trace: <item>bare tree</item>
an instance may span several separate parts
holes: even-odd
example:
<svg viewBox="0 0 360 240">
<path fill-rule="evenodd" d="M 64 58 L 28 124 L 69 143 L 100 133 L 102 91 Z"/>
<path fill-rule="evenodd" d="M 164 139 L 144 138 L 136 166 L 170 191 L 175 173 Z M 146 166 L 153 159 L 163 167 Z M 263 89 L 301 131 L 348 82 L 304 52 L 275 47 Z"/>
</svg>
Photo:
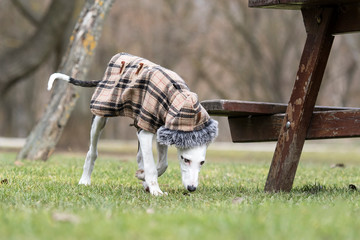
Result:
<svg viewBox="0 0 360 240">
<path fill-rule="evenodd" d="M 53 151 L 70 116 L 78 97 L 77 91 L 72 86 L 59 82 L 55 87 L 52 97 L 43 117 L 27 138 L 26 144 L 17 156 L 18 159 L 29 159 L 33 160 L 38 159 L 47 160 Z M 97 42 L 100 37 L 102 28 L 104 23 L 104 18 L 110 10 L 113 1 L 93 1 L 89 0 L 86 3 L 72 34 L 68 48 L 61 65 L 59 71 L 77 78 L 84 78 L 88 70 Z"/>
<path fill-rule="evenodd" d="M 14 5 L 31 24 L 37 27 L 39 26 L 41 21 L 39 17 L 34 14 L 34 13 L 30 11 L 28 7 L 25 6 L 21 0 L 12 0 L 12 2 Z"/>
<path fill-rule="evenodd" d="M 26 40 L 22 46 L 6 53 L 0 57 L 0 96 L 4 96 L 9 89 L 26 75 L 34 71 L 46 60 L 62 39 L 62 35 L 64 31 L 64 26 L 66 26 L 74 9 L 75 1 L 67 1 L 53 0 L 47 12 L 39 24 L 27 11 L 25 15 L 31 19 L 32 23 L 38 25 L 37 31 L 27 40 Z M 17 6 L 21 6 L 19 2 L 16 0 Z M 24 12 L 26 11 L 20 7 L 20 9 Z"/>
</svg>

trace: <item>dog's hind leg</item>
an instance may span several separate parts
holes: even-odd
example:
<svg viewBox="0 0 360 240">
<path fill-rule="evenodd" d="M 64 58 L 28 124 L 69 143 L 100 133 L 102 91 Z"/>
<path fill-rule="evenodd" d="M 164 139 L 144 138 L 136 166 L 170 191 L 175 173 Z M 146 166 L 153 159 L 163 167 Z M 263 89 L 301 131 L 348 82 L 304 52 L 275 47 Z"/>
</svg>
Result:
<svg viewBox="0 0 360 240">
<path fill-rule="evenodd" d="M 86 157 L 85 162 L 83 169 L 83 173 L 81 178 L 79 182 L 79 184 L 88 185 L 92 184 L 91 183 L 91 174 L 93 170 L 95 161 L 97 157 L 98 152 L 97 151 L 97 144 L 101 133 L 103 128 L 104 128 L 107 120 L 107 118 L 98 116 L 94 116 L 91 127 L 90 138 L 90 144 L 88 152 Z"/>
<path fill-rule="evenodd" d="M 167 145 L 163 145 L 157 142 L 158 158 L 157 166 L 158 176 L 159 177 L 165 172 L 168 166 L 167 157 L 168 147 Z"/>
<path fill-rule="evenodd" d="M 140 149 L 144 166 L 145 180 L 144 187 L 148 187 L 151 194 L 156 196 L 161 195 L 163 195 L 163 193 L 160 189 L 157 181 L 158 175 L 157 169 L 154 161 L 152 149 L 152 142 L 154 135 L 155 134 L 142 130 L 137 134 L 139 141 L 140 145 Z"/>
</svg>

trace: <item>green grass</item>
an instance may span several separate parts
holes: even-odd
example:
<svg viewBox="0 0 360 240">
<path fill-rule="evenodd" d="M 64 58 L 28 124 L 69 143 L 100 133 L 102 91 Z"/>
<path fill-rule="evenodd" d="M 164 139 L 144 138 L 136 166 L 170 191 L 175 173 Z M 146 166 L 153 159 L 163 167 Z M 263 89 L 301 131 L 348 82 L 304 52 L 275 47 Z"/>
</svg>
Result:
<svg viewBox="0 0 360 240">
<path fill-rule="evenodd" d="M 200 175 L 200 185 L 197 191 L 191 194 L 184 194 L 179 168 L 171 151 L 169 169 L 159 180 L 162 190 L 168 192 L 168 196 L 154 197 L 144 192 L 134 174 L 137 168 L 135 158 L 131 156 L 121 157 L 100 155 L 93 174 L 91 187 L 76 185 L 81 175 L 84 155 L 56 154 L 47 163 L 26 161 L 14 165 L 15 153 L 0 153 L 0 180 L 7 179 L 8 183 L 0 184 L 0 239 L 357 239 L 360 234 L 360 192 L 349 190 L 348 184 L 360 184 L 359 166 L 360 161 L 356 161 L 360 156 L 356 153 L 336 154 L 316 153 L 304 153 L 297 172 L 293 190 L 289 193 L 268 194 L 263 191 L 272 153 L 263 152 L 216 151 L 209 149 L 208 160 Z M 344 162 L 347 168 L 330 168 L 331 163 Z M 65 215 L 65 221 L 58 218 L 59 214 Z M 235 198 L 242 199 L 234 203 Z"/>
</svg>

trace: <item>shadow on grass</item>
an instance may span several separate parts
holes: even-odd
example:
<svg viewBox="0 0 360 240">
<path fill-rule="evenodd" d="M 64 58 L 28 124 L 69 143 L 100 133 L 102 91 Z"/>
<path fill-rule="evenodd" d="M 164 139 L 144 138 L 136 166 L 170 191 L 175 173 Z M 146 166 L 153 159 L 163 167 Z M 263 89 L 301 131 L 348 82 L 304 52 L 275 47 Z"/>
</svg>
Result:
<svg viewBox="0 0 360 240">
<path fill-rule="evenodd" d="M 307 184 L 303 186 L 299 187 L 295 187 L 292 191 L 292 192 L 297 193 L 319 194 L 320 193 L 333 193 L 337 192 L 342 193 L 348 192 L 349 193 L 359 193 L 355 185 L 351 184 L 350 184 L 347 186 L 340 186 L 334 185 L 330 186 L 322 185 L 319 183 L 315 182 L 314 184 Z"/>
<path fill-rule="evenodd" d="M 275 195 L 280 194 L 290 195 L 295 194 L 305 194 L 309 195 L 324 194 L 349 194 L 353 193 L 356 194 L 360 194 L 360 192 L 355 185 L 351 184 L 349 186 L 327 185 L 323 185 L 319 183 L 315 182 L 314 184 L 308 184 L 301 186 L 295 187 L 289 192 L 279 192 L 269 193 L 265 192 L 263 186 L 253 187 L 248 187 L 236 185 L 218 186 L 206 186 L 202 187 L 200 191 L 203 192 L 214 193 L 218 193 L 230 195 L 243 194 L 247 195 L 248 194 L 252 195 L 257 194 Z"/>
</svg>

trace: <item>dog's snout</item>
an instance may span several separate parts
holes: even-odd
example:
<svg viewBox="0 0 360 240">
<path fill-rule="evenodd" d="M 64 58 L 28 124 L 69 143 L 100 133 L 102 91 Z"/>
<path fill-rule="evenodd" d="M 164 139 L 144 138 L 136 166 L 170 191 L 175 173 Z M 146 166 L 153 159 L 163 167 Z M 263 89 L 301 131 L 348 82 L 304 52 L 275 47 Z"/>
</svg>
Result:
<svg viewBox="0 0 360 240">
<path fill-rule="evenodd" d="M 187 188 L 188 191 L 193 192 L 197 189 L 196 188 L 194 185 L 188 185 Z"/>
</svg>

